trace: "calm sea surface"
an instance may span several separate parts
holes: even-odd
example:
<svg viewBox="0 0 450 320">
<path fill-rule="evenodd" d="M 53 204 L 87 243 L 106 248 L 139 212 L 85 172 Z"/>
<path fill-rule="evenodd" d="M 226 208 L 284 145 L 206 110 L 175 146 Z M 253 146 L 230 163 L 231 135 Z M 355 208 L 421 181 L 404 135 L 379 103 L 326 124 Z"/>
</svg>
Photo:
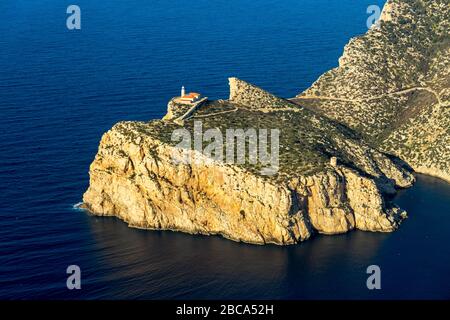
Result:
<svg viewBox="0 0 450 320">
<path fill-rule="evenodd" d="M 122 120 L 146 120 L 163 117 L 168 100 L 179 92 L 181 85 L 214 98 L 228 98 L 227 76 L 237 76 L 285 97 L 291 97 L 308 87 L 323 72 L 335 66 L 344 46 L 351 37 L 366 32 L 367 6 L 385 2 L 374 0 L 340 0 L 252 1 L 248 0 L 186 1 L 141 0 L 75 1 L 82 9 L 82 31 L 68 31 L 65 26 L 67 3 L 55 0 L 28 1 L 24 0 L 0 1 L 0 299 L 81 298 L 85 299 L 156 298 L 450 298 L 450 184 L 420 175 L 416 186 L 398 194 L 397 202 L 409 211 L 410 217 L 397 232 L 389 234 L 354 232 L 340 236 L 317 236 L 311 241 L 292 247 L 258 246 L 236 243 L 217 237 L 190 236 L 179 233 L 135 230 L 115 218 L 98 218 L 74 209 L 88 185 L 88 168 L 96 152 L 101 135 L 115 123 Z M 380 265 L 382 272 L 382 290 L 374 292 L 366 289 L 366 267 L 372 264 Z M 73 264 L 80 265 L 82 272 L 82 290 L 66 290 L 66 267 Z"/>
</svg>

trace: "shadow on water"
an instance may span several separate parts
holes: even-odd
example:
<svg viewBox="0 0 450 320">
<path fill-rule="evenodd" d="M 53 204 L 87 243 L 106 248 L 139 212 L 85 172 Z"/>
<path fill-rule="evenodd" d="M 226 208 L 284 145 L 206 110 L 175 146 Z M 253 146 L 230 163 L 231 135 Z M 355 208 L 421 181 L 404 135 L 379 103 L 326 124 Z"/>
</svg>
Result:
<svg viewBox="0 0 450 320">
<path fill-rule="evenodd" d="M 97 240 L 99 254 L 113 274 L 104 277 L 105 281 L 118 282 L 114 287 L 123 288 L 123 284 L 133 284 L 134 297 L 149 298 L 261 298 L 305 297 L 312 290 L 322 294 L 333 296 L 335 290 L 328 290 L 332 281 L 337 287 L 342 281 L 330 278 L 334 269 L 344 268 L 349 264 L 365 265 L 371 259 L 383 240 L 383 237 L 365 237 L 359 232 L 335 237 L 319 236 L 313 240 L 297 246 L 284 247 L 272 246 L 257 246 L 233 242 L 217 237 L 194 236 L 166 231 L 150 231 L 130 229 L 115 218 L 99 218 L 93 217 L 92 230 Z M 123 293 L 119 292 L 107 292 L 116 297 Z"/>
<path fill-rule="evenodd" d="M 383 234 L 357 231 L 337 236 L 316 236 L 311 240 L 295 246 L 282 247 L 274 246 L 257 246 L 234 242 L 218 237 L 194 236 L 166 231 L 150 231 L 131 229 L 116 218 L 89 217 L 88 221 L 96 247 L 96 257 L 101 263 L 101 269 L 92 274 L 96 280 L 86 285 L 85 290 L 88 298 L 150 298 L 154 299 L 171 298 L 182 299 L 207 298 L 240 299 L 244 298 L 337 299 L 354 298 L 358 299 L 411 298 L 450 298 L 448 284 L 450 278 L 448 249 L 450 224 L 449 205 L 450 186 L 439 180 L 419 175 L 417 183 L 413 188 L 401 191 L 395 201 L 409 211 L 409 217 L 397 232 Z M 366 268 L 373 264 L 379 265 L 382 271 L 382 289 L 373 291 L 366 289 Z"/>
</svg>

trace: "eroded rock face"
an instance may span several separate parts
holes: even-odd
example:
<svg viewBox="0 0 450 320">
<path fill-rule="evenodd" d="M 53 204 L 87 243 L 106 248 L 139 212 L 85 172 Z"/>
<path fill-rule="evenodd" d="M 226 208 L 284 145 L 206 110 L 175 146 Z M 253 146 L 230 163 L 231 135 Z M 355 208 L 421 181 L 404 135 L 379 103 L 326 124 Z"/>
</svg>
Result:
<svg viewBox="0 0 450 320">
<path fill-rule="evenodd" d="M 90 169 L 90 187 L 84 196 L 84 202 L 91 211 L 103 215 L 115 215 L 133 226 L 142 228 L 179 230 L 190 233 L 209 234 L 220 234 L 230 239 L 261 244 L 266 243 L 289 244 L 310 238 L 311 230 L 302 211 L 293 211 L 294 206 L 291 192 L 284 186 L 279 186 L 231 167 L 216 163 L 186 164 L 174 162 L 174 156 L 180 151 L 145 136 L 139 141 L 132 141 L 125 135 L 116 130 L 117 126 L 128 127 L 124 130 L 133 130 L 132 123 L 121 123 L 104 135 L 97 156 Z"/>
<path fill-rule="evenodd" d="M 90 186 L 83 198 L 85 207 L 95 214 L 118 217 L 134 227 L 150 229 L 166 229 L 198 234 L 218 234 L 233 240 L 259 244 L 273 243 L 283 245 L 297 243 L 307 239 L 315 232 L 330 234 L 342 233 L 356 228 L 362 230 L 387 232 L 396 229 L 401 218 L 394 205 L 384 202 L 381 192 L 374 180 L 362 176 L 352 169 L 339 165 L 335 168 L 322 173 L 306 177 L 298 176 L 285 183 L 277 183 L 270 179 L 248 173 L 244 169 L 208 160 L 190 163 L 181 163 L 173 160 L 181 156 L 179 149 L 139 132 L 134 122 L 122 122 L 115 126 L 102 137 L 98 153 L 90 168 Z"/>
</svg>

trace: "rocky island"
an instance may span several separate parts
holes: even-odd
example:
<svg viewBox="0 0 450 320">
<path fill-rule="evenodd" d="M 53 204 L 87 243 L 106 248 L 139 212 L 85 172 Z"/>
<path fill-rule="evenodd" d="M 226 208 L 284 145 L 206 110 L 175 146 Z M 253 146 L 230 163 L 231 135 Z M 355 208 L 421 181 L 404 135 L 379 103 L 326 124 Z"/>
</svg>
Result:
<svg viewBox="0 0 450 320">
<path fill-rule="evenodd" d="M 395 230 L 407 214 L 390 200 L 397 189 L 411 186 L 414 182 L 413 171 L 431 174 L 450 181 L 449 82 L 449 10 L 446 1 L 390 0 L 385 6 L 380 24 L 365 35 L 351 40 L 346 47 L 338 67 L 323 75 L 311 88 L 292 99 L 280 98 L 256 86 L 236 78 L 229 78 L 230 92 L 229 100 L 203 101 L 193 107 L 180 105 L 174 99 L 169 102 L 167 115 L 163 119 L 146 122 L 120 122 L 102 136 L 98 152 L 90 168 L 90 185 L 83 197 L 84 208 L 97 215 L 116 216 L 136 228 L 180 231 L 194 234 L 219 235 L 233 240 L 257 244 L 295 244 L 310 238 L 314 233 L 339 234 L 355 229 L 370 231 L 389 232 Z M 208 158 L 192 162 L 174 161 L 174 155 L 183 153 L 172 138 L 175 130 L 182 128 L 195 135 L 195 126 L 200 120 L 203 130 L 214 129 L 224 133 L 228 128 L 280 129 L 278 157 L 274 174 L 264 174 L 261 163 L 233 163 Z M 194 150 L 187 151 L 200 159 L 206 156 Z"/>
</svg>

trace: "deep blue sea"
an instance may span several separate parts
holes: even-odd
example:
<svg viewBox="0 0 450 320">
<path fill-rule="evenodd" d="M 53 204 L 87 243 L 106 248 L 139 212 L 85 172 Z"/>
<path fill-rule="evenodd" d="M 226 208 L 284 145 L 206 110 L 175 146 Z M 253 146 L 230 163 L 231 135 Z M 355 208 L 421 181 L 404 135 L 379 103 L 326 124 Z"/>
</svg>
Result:
<svg viewBox="0 0 450 320">
<path fill-rule="evenodd" d="M 202 92 L 211 98 L 228 98 L 228 76 L 237 76 L 284 97 L 291 97 L 305 89 L 325 71 L 336 66 L 344 46 L 351 37 L 366 32 L 367 6 L 373 4 L 383 5 L 383 0 L 198 0 L 194 1 L 166 0 L 76 0 L 82 11 L 82 30 L 70 32 L 66 27 L 66 8 L 71 2 L 56 0 L 0 0 L 0 299 L 116 299 L 209 298 L 239 299 L 246 298 L 333 299 L 427 298 L 450 299 L 450 184 L 421 175 L 415 187 L 400 192 L 396 201 L 409 211 L 409 218 L 397 232 L 388 234 L 354 232 L 339 236 L 317 236 L 310 241 L 291 247 L 256 246 L 232 242 L 218 237 L 191 236 L 179 233 L 135 230 L 115 218 L 94 217 L 73 208 L 88 186 L 88 168 L 96 153 L 101 135 L 117 122 L 123 120 L 146 120 L 163 117 L 167 101 L 179 92 L 182 84 L 189 90 Z M 74 264 L 81 267 L 82 289 L 69 291 L 66 287 L 66 267 Z M 381 267 L 381 290 L 368 291 L 366 268 L 373 263 Z"/>
</svg>

